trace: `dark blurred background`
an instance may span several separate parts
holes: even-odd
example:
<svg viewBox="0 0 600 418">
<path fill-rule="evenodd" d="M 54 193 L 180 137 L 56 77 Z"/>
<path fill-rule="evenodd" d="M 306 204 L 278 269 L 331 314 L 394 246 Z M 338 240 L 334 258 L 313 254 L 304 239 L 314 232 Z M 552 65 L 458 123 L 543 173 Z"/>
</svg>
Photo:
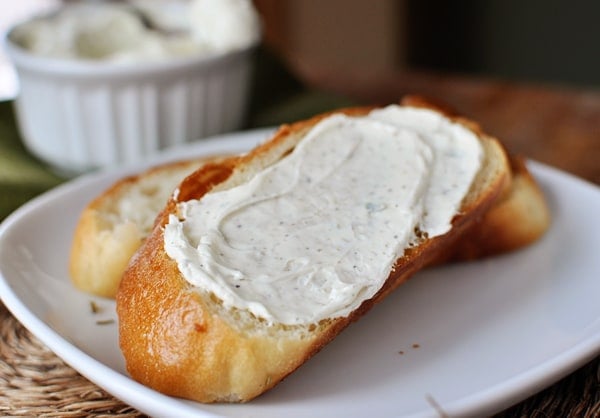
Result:
<svg viewBox="0 0 600 418">
<path fill-rule="evenodd" d="M 408 18 L 407 23 L 408 41 L 407 62 L 410 66 L 465 73 L 488 75 L 513 79 L 573 84 L 584 86 L 600 86 L 600 1 L 526 0 L 467 0 L 448 2 L 428 0 L 408 0 L 407 5 Z"/>
<path fill-rule="evenodd" d="M 595 88 L 600 87 L 600 2 L 591 0 L 562 1 L 558 0 L 469 0 L 447 1 L 425 0 L 254 0 L 265 18 L 267 43 L 284 55 L 294 68 L 301 73 L 314 70 L 331 72 L 358 71 L 380 72 L 421 70 L 506 79 L 522 82 L 561 84 Z"/>
</svg>

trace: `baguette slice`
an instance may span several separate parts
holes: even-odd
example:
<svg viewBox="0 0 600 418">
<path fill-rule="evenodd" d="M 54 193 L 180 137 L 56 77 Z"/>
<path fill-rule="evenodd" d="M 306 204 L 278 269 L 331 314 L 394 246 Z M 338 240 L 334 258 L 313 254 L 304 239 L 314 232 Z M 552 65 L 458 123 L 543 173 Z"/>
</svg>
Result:
<svg viewBox="0 0 600 418">
<path fill-rule="evenodd" d="M 360 317 L 413 274 L 443 253 L 503 195 L 510 181 L 510 170 L 506 153 L 497 140 L 486 135 L 474 123 L 462 118 L 453 119 L 476 133 L 484 151 L 483 164 L 462 203 L 459 212 L 453 219 L 451 231 L 433 238 L 422 237 L 397 260 L 391 274 L 375 294 L 346 316 L 322 320 L 317 323 L 294 325 L 267 322 L 242 309 L 227 309 L 215 295 L 189 284 L 181 274 L 175 261 L 168 257 L 164 248 L 164 228 L 170 216 L 178 213 L 177 203 L 199 198 L 210 191 L 223 190 L 248 181 L 257 173 L 281 159 L 299 143 L 308 130 L 327 115 L 320 115 L 308 120 L 281 127 L 272 139 L 244 156 L 231 158 L 217 164 L 208 164 L 190 175 L 179 185 L 177 194 L 168 203 L 157 219 L 154 230 L 133 258 L 123 276 L 116 300 L 119 322 L 120 346 L 126 360 L 127 369 L 134 379 L 163 393 L 203 402 L 246 402 L 271 388 L 309 359 L 353 321 Z M 339 110 L 347 115 L 359 116 L 370 112 L 369 107 Z"/>
<path fill-rule="evenodd" d="M 151 231 L 157 214 L 163 208 L 174 189 L 188 174 L 210 161 L 217 162 L 221 157 L 215 156 L 164 164 L 118 181 L 91 201 L 83 210 L 77 224 L 72 243 L 69 264 L 70 276 L 73 284 L 81 290 L 100 296 L 114 298 L 124 271 L 130 258 L 141 245 Z"/>
</svg>

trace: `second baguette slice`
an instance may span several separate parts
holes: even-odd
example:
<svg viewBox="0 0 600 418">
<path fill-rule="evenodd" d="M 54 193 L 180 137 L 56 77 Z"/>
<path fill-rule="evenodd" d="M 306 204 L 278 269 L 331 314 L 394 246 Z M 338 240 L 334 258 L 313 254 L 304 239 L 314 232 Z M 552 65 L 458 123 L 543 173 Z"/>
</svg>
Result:
<svg viewBox="0 0 600 418">
<path fill-rule="evenodd" d="M 186 280 L 176 262 L 167 255 L 165 248 L 165 227 L 173 216 L 180 216 L 179 203 L 202 198 L 206 193 L 227 190 L 250 181 L 258 173 L 289 155 L 309 131 L 328 115 L 321 115 L 308 120 L 281 127 L 271 140 L 244 156 L 228 159 L 218 164 L 209 164 L 187 177 L 157 219 L 154 230 L 133 258 L 123 277 L 117 296 L 117 309 L 119 320 L 120 344 L 129 373 L 138 381 L 163 393 L 204 402 L 242 402 L 250 400 L 271 388 L 309 359 L 353 321 L 358 319 L 414 273 L 450 249 L 451 245 L 490 208 L 505 190 L 510 181 L 510 170 L 506 154 L 499 142 L 483 133 L 476 124 L 461 118 L 451 118 L 452 122 L 467 128 L 476 135 L 483 152 L 482 163 L 447 232 L 432 238 L 422 236 L 396 260 L 388 277 L 375 293 L 346 315 L 323 319 L 312 323 L 290 324 L 267 321 L 246 310 L 227 307 L 216 295 L 206 289 L 191 285 Z M 370 113 L 371 108 L 354 108 L 337 111 L 353 118 Z"/>
<path fill-rule="evenodd" d="M 71 248 L 69 267 L 72 283 L 81 290 L 100 296 L 114 298 L 116 294 L 122 275 L 132 255 L 137 251 L 152 229 L 157 213 L 163 208 L 174 189 L 188 174 L 209 162 L 218 162 L 222 157 L 216 156 L 167 163 L 158 167 L 154 167 L 138 174 L 121 179 L 91 201 L 83 210 L 77 224 Z"/>
</svg>

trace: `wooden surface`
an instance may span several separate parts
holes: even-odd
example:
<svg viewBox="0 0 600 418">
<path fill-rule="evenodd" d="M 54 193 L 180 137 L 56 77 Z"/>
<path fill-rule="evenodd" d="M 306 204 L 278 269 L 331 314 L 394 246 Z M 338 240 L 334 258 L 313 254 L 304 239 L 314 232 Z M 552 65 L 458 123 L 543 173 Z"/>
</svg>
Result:
<svg viewBox="0 0 600 418">
<path fill-rule="evenodd" d="M 464 115 L 478 121 L 487 132 L 500 138 L 511 151 L 554 166 L 600 185 L 600 88 L 596 90 L 571 89 L 566 87 L 523 84 L 494 80 L 435 74 L 403 72 L 384 74 L 370 74 L 330 73 L 301 64 L 295 67 L 298 75 L 312 85 L 330 92 L 345 96 L 362 103 L 389 103 L 397 101 L 403 94 L 420 94 L 445 103 Z"/>
</svg>

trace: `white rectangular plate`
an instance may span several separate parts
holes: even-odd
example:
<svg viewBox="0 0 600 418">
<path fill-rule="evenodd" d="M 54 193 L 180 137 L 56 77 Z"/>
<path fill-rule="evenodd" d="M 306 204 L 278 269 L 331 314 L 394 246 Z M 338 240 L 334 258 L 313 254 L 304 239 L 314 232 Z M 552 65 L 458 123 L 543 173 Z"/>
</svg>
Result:
<svg viewBox="0 0 600 418">
<path fill-rule="evenodd" d="M 497 412 L 543 388 L 600 354 L 600 189 L 547 166 L 530 162 L 530 168 L 542 186 L 550 204 L 553 220 L 550 231 L 537 243 L 521 251 L 482 261 L 446 266 L 420 272 L 358 322 L 350 326 L 326 348 L 270 392 L 249 403 L 238 405 L 205 405 L 164 396 L 129 379 L 119 347 L 114 302 L 77 291 L 71 286 L 67 268 L 72 234 L 81 210 L 91 199 L 116 180 L 145 166 L 128 167 L 84 176 L 48 192 L 19 209 L 0 225 L 0 294 L 5 305 L 34 334 L 75 369 L 119 399 L 152 416 L 294 417 L 439 416 L 440 410 L 449 415 L 482 415 Z M 266 138 L 269 131 L 263 130 L 228 135 L 199 142 L 161 155 L 149 164 L 185 157 L 244 151 Z M 89 302 L 94 301 L 103 311 L 93 315 Z M 98 325 L 97 320 L 115 320 L 112 324 Z"/>
</svg>

